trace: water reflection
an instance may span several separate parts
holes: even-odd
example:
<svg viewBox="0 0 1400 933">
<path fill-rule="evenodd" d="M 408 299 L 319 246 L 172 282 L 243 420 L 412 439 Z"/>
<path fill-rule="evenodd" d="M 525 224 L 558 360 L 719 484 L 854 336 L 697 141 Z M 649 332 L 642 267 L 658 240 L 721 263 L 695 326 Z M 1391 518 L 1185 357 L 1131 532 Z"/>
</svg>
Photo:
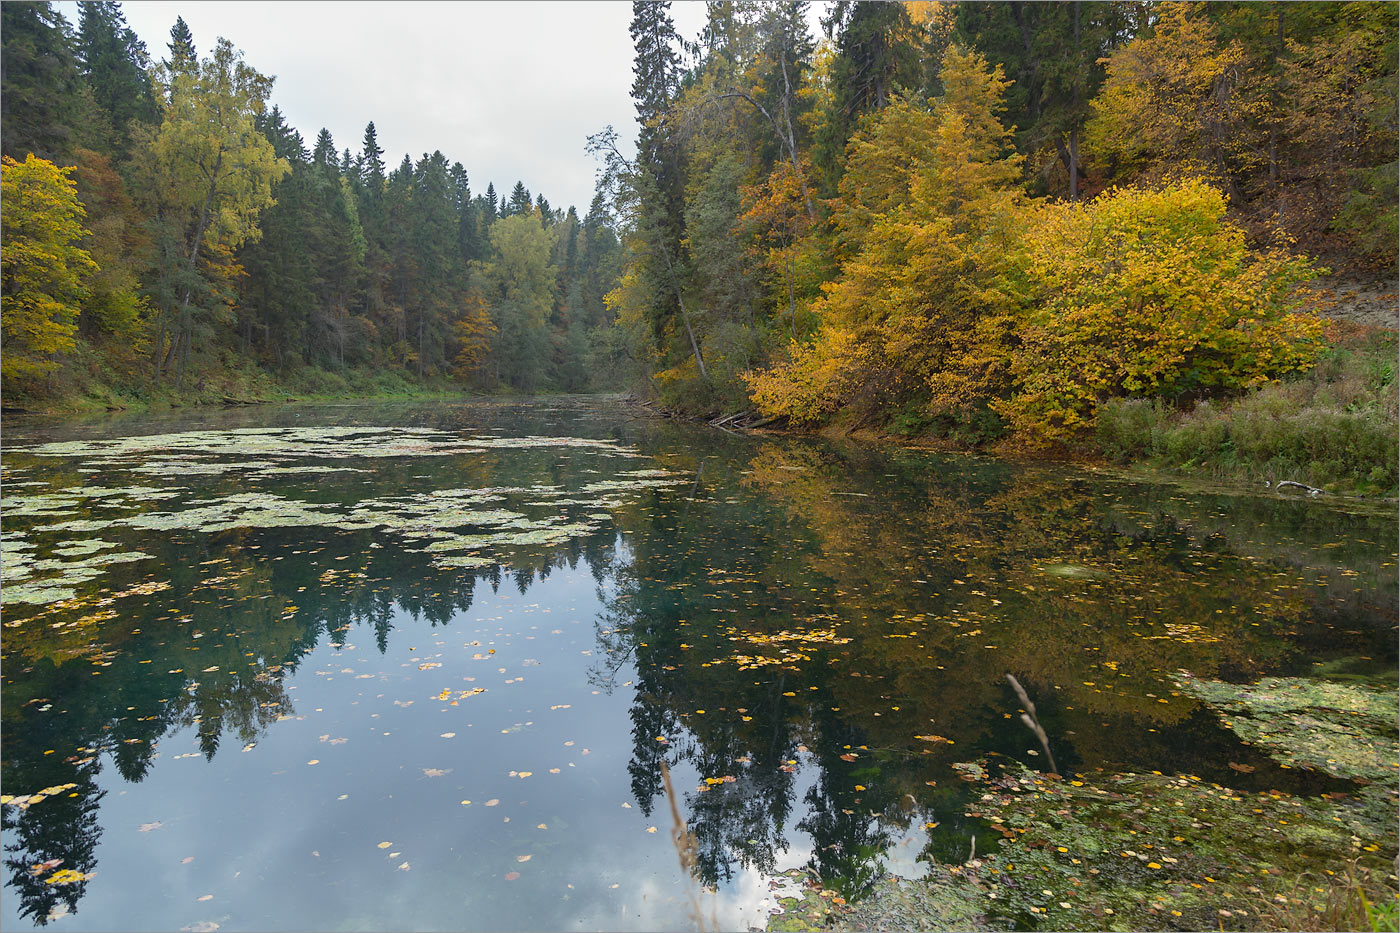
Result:
<svg viewBox="0 0 1400 933">
<path fill-rule="evenodd" d="M 1343 514 L 1312 503 L 1194 494 L 1057 469 L 811 442 L 738 438 L 631 420 L 581 405 L 394 411 L 401 423 L 440 429 L 588 436 L 630 446 L 679 479 L 616 497 L 595 485 L 646 463 L 595 450 L 509 449 L 371 464 L 335 477 L 181 475 L 191 501 L 248 490 L 333 504 L 443 489 L 556 487 L 578 497 L 577 512 L 607 513 L 564 541 L 496 546 L 489 566 L 450 570 L 382 528 L 270 527 L 154 534 L 127 527 L 96 532 L 151 558 L 107 567 L 67 602 L 5 610 L 2 762 L 6 881 L 14 915 L 39 925 L 73 916 L 103 861 L 136 851 L 130 832 L 104 843 L 103 802 L 188 755 L 213 760 L 268 742 L 314 713 L 300 697 L 331 677 L 408 685 L 394 715 L 422 725 L 437 689 L 474 690 L 460 672 L 485 646 L 437 659 L 405 653 L 454 625 L 476 642 L 495 616 L 467 621 L 483 598 L 517 594 L 520 615 L 494 622 L 504 638 L 575 612 L 573 602 L 527 603 L 567 572 L 593 647 L 552 659 L 555 681 L 490 680 L 492 692 L 460 701 L 528 736 L 552 690 L 571 676 L 617 702 L 576 723 L 569 751 L 619 744 L 621 754 L 603 782 L 556 791 L 554 827 L 593 807 L 615 813 L 621 781 L 637 811 L 654 824 L 662 819 L 661 761 L 677 775 L 682 811 L 698 842 L 698 882 L 733 894 L 751 878 L 802 865 L 854 898 L 903 858 L 893 847 L 917 838 L 918 861 L 960 861 L 997 844 L 986 824 L 964 816 L 968 790 L 951 765 L 989 753 L 1043 765 L 1003 676 L 1010 670 L 1031 691 L 1062 770 L 1183 770 L 1235 786 L 1318 792 L 1326 779 L 1280 768 L 1171 687 L 1172 671 L 1229 679 L 1313 670 L 1369 679 L 1395 672 L 1394 516 Z M 579 907 L 535 886 L 499 891 L 476 874 L 464 881 L 518 927 L 547 927 Z M 57 491 L 94 482 L 83 462 L 6 454 L 6 477 Z M 561 865 L 578 866 L 636 844 L 612 823 L 594 822 L 591 839 L 559 842 Z M 359 692 L 333 712 L 341 731 L 381 726 Z M 456 907 L 416 902 L 406 917 L 448 923 Z M 355 780 L 372 785 L 402 763 L 370 757 Z M 652 926 L 666 912 L 616 918 L 599 906 L 596 924 Z M 201 800 L 201 775 L 190 772 L 161 785 Z M 283 925 L 334 925 L 344 919 L 322 913 L 281 916 Z M 346 859 L 325 884 L 358 884 L 363 870 Z M 639 874 L 672 884 L 664 851 Z M 7 537 L 53 519 L 6 517 Z M 350 410 L 322 422 L 389 421 Z M 194 739 L 190 752 L 161 753 L 177 734 Z M 95 521 L 110 513 L 92 504 L 67 517 Z M 275 759 L 284 768 L 307 758 L 299 746 Z M 373 644 L 378 661 L 353 652 L 353 637 Z M 506 699 L 502 682 L 526 692 L 528 703 Z M 418 828 L 430 833 L 442 818 L 423 811 Z M 133 925 L 166 923 L 156 907 Z M 33 803 L 29 794 L 73 784 Z"/>
</svg>

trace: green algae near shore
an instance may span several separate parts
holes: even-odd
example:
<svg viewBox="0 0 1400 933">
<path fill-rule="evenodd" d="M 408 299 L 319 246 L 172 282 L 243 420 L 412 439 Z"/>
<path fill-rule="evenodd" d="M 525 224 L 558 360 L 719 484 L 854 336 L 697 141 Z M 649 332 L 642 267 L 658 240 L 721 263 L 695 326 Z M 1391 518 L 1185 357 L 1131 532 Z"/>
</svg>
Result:
<svg viewBox="0 0 1400 933">
<path fill-rule="evenodd" d="M 1319 796 L 1291 795 L 1278 790 L 1244 791 L 1187 774 L 1088 773 L 1061 780 L 1000 758 L 957 764 L 962 777 L 980 791 L 965 815 L 984 821 L 1004 838 L 997 850 L 960 866 L 932 865 L 922 880 L 888 878 L 849 911 L 815 910 L 810 897 L 787 905 L 769 921 L 768 930 L 962 929 L 1245 930 L 1276 928 L 1277 917 L 1320 912 L 1338 879 L 1347 873 L 1374 904 L 1396 900 L 1397 711 L 1392 696 L 1367 688 L 1308 678 L 1267 678 L 1248 686 L 1205 680 L 1180 671 L 1177 686 L 1223 716 L 1223 724 L 1288 767 L 1317 769 L 1349 785 Z"/>
</svg>

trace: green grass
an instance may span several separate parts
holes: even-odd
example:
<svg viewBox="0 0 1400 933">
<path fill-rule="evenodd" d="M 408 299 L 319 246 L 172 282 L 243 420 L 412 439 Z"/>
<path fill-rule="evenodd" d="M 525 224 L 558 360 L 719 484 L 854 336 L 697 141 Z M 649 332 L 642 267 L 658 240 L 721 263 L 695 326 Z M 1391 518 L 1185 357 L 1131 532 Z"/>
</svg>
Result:
<svg viewBox="0 0 1400 933">
<path fill-rule="evenodd" d="M 1233 400 L 1200 402 L 1185 412 L 1159 400 L 1113 400 L 1100 408 L 1097 424 L 1098 449 L 1111 460 L 1198 473 L 1216 478 L 1276 482 L 1288 479 L 1342 494 L 1395 497 L 1400 481 L 1396 450 L 1400 440 L 1396 371 L 1397 336 L 1393 331 L 1347 329 L 1311 371 L 1289 380 L 1271 383 Z"/>
</svg>

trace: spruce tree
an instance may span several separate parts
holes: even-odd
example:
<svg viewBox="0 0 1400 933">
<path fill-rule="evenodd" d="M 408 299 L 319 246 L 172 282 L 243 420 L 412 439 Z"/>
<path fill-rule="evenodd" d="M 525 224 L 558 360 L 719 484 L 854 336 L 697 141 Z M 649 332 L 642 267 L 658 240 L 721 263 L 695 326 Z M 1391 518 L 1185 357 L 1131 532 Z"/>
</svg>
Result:
<svg viewBox="0 0 1400 933">
<path fill-rule="evenodd" d="M 191 31 L 183 19 L 179 16 L 170 31 L 170 41 L 168 45 L 170 56 L 168 63 L 172 70 L 180 71 L 192 68 L 197 61 L 197 52 Z"/>
<path fill-rule="evenodd" d="M 521 181 L 517 181 L 507 206 L 502 212 L 502 216 L 512 216 L 532 213 L 533 208 L 531 194 Z"/>
<path fill-rule="evenodd" d="M 67 22 L 46 2 L 7 2 L 0 5 L 0 117 L 2 153 L 23 160 L 29 152 L 50 160 L 61 160 L 73 147 L 81 112 L 79 68 L 67 35 Z"/>
<path fill-rule="evenodd" d="M 116 155 L 123 158 L 130 149 L 130 122 L 135 120 L 145 123 L 156 123 L 158 113 L 148 72 L 149 58 L 145 45 L 126 24 L 119 4 L 110 0 L 96 0 L 79 4 L 80 20 L 77 49 L 82 68 L 94 105 L 105 117 L 113 133 L 113 148 Z"/>
<path fill-rule="evenodd" d="M 384 150 L 378 145 L 376 128 L 374 122 L 370 121 L 365 128 L 360 159 L 360 169 L 365 185 L 372 197 L 378 197 L 382 192 L 385 179 L 385 165 L 382 158 Z"/>
</svg>

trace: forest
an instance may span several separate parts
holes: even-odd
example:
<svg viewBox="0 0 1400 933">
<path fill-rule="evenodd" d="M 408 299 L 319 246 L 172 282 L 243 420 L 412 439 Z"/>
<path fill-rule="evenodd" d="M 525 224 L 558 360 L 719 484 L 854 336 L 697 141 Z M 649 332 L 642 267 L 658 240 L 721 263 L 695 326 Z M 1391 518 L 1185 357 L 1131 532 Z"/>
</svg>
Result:
<svg viewBox="0 0 1400 933">
<path fill-rule="evenodd" d="M 581 219 L 575 207 L 559 208 L 518 181 L 507 196 L 490 184 L 474 194 L 466 168 L 437 151 L 387 166 L 372 120 L 354 152 L 322 129 L 310 145 L 271 102 L 272 84 L 225 38 L 204 46 L 178 18 L 157 59 L 126 24 L 119 3 L 82 2 L 76 31 L 46 2 L 3 6 L 4 298 L 4 388 L 7 400 L 48 397 L 82 383 L 115 387 L 137 398 L 154 393 L 215 401 L 260 372 L 288 379 L 303 392 L 344 389 L 344 373 L 359 374 L 363 394 L 399 393 L 416 385 L 455 384 L 480 389 L 580 391 L 592 383 L 591 340 L 609 322 L 603 296 L 615 284 L 621 249 L 606 205 L 597 198 Z"/>
<path fill-rule="evenodd" d="M 467 391 L 570 392 L 628 387 L 688 415 L 739 413 L 800 429 L 829 426 L 1029 450 L 1090 445 L 1108 457 L 1164 459 L 1373 490 L 1395 486 L 1394 338 L 1318 318 L 1308 284 L 1326 272 L 1394 284 L 1397 234 L 1396 6 L 1388 3 L 841 2 L 828 3 L 815 36 L 806 3 L 709 2 L 699 37 L 678 35 L 667 3 L 633 3 L 635 146 L 625 128 L 605 127 L 586 142 L 599 167 L 597 194 L 582 219 L 517 182 L 510 195 L 472 192 L 466 168 L 437 152 L 387 168 L 371 121 L 356 154 L 321 131 L 310 148 L 271 102 L 272 84 L 222 38 L 202 58 L 182 19 L 155 61 L 112 2 L 84 3 L 76 31 L 45 2 L 4 5 L 5 242 L 4 384 L 7 400 L 45 397 L 84 384 L 123 385 L 137 394 L 215 385 L 230 374 L 264 374 L 313 392 L 354 378 L 369 395 L 451 383 Z"/>
</svg>

